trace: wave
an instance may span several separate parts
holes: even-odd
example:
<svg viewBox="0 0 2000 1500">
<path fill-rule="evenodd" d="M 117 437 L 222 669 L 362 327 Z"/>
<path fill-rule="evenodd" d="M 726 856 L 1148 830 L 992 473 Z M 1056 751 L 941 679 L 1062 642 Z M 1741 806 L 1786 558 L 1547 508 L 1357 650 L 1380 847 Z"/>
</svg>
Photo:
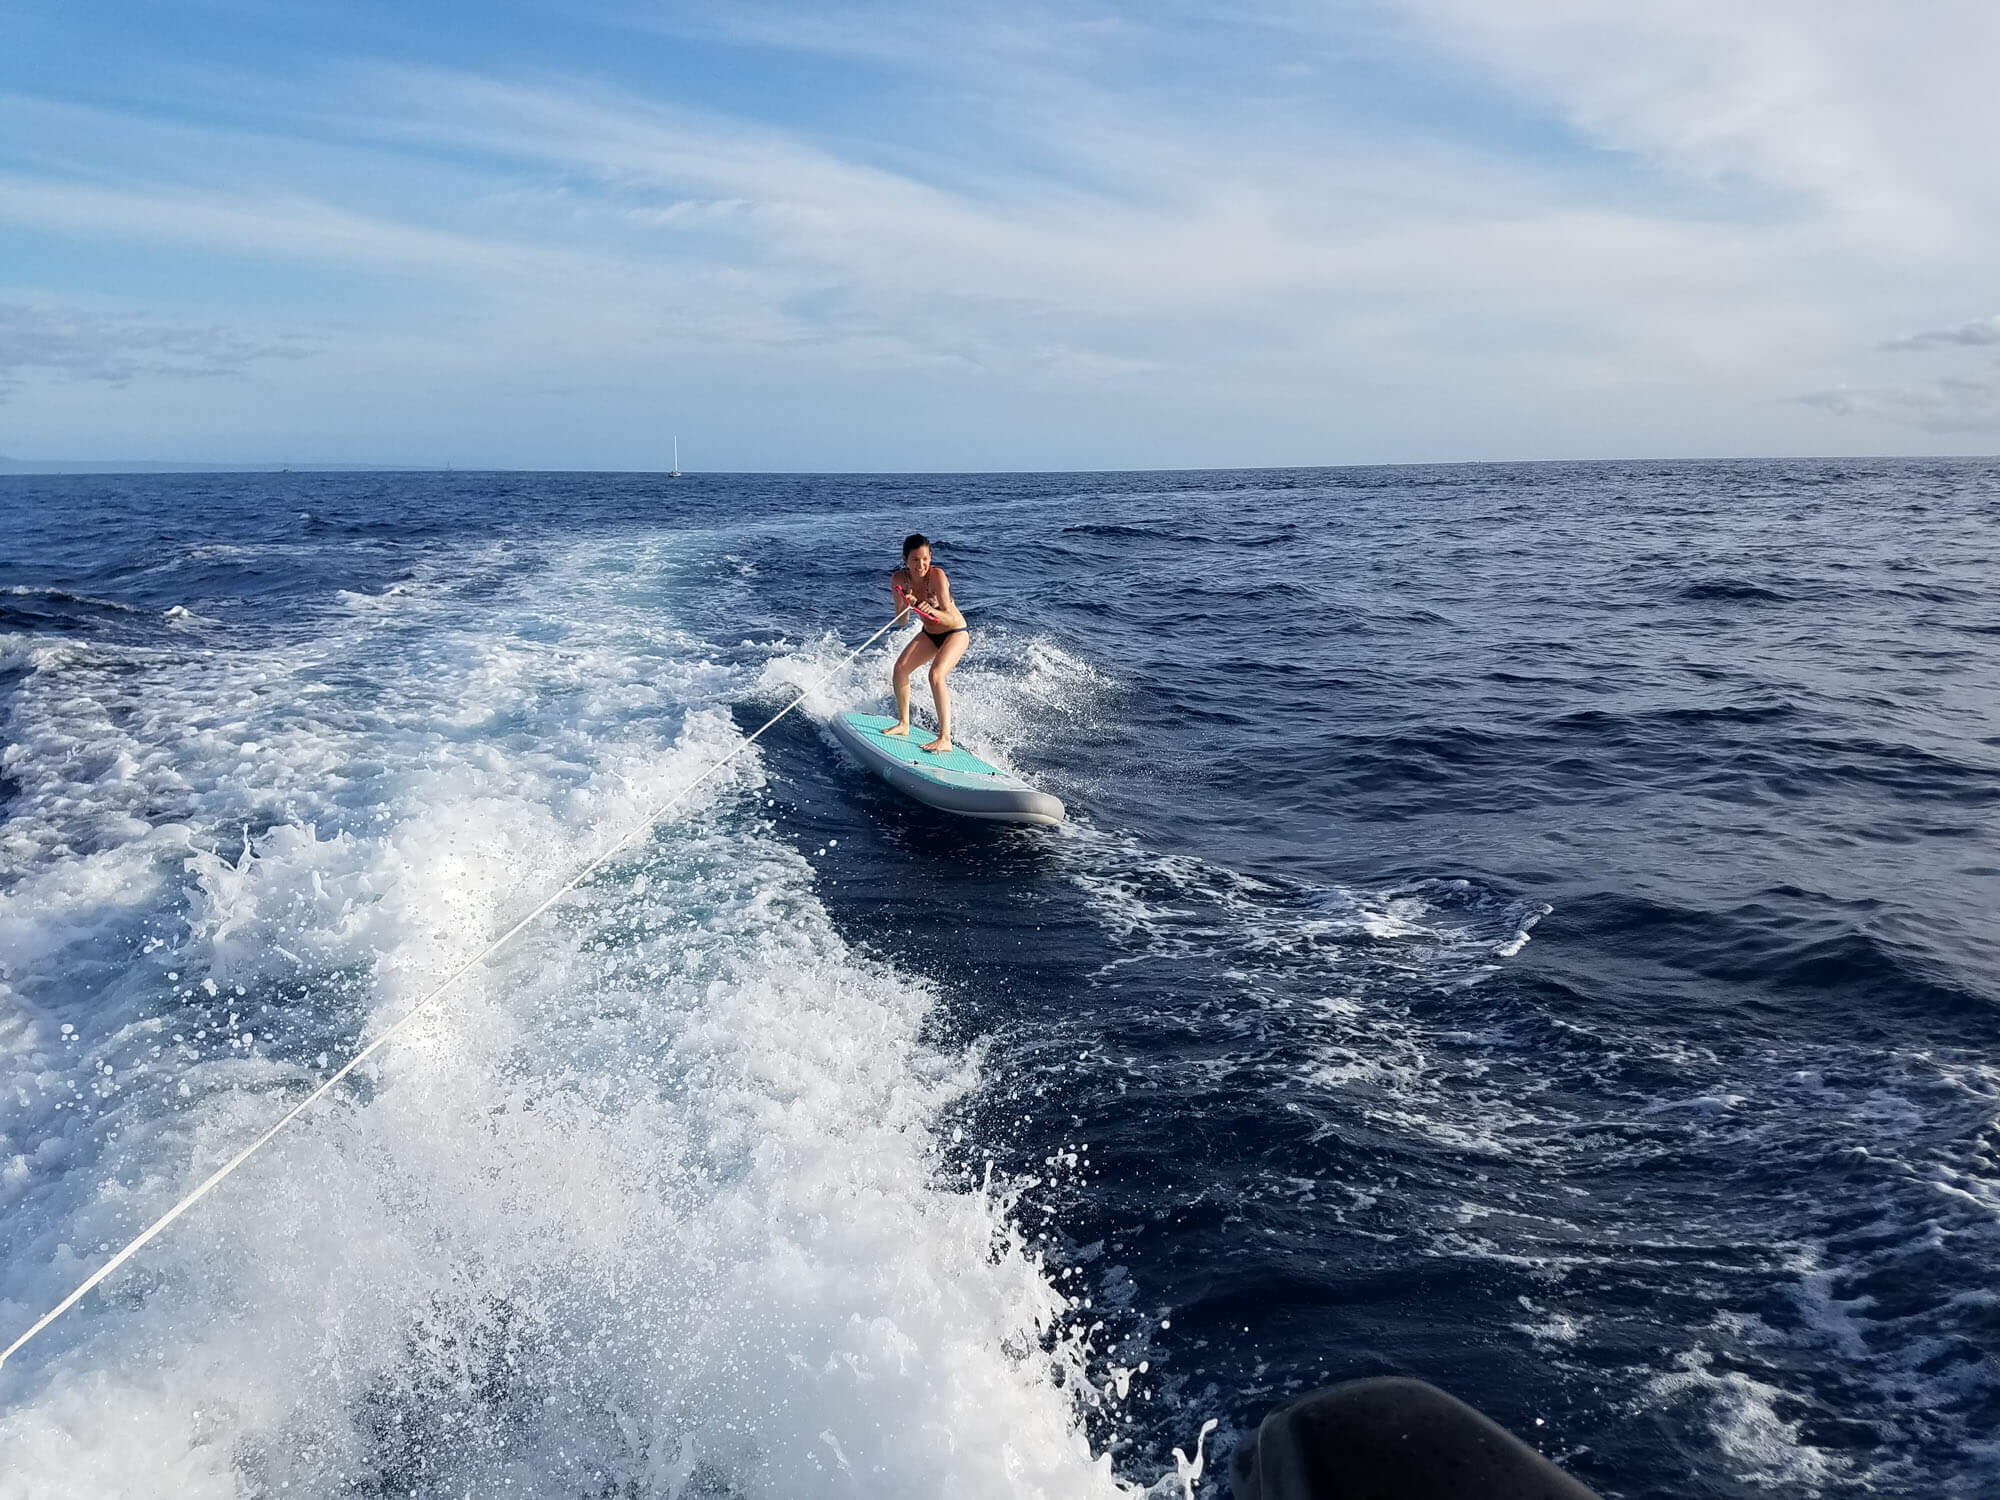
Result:
<svg viewBox="0 0 2000 1500">
<path fill-rule="evenodd" d="M 115 601 L 76 594 L 63 589 L 28 586 L 0 587 L 0 632 L 23 632 L 53 636 L 91 636 L 107 632 L 129 632 L 132 625 L 144 617 L 146 611 Z"/>
<path fill-rule="evenodd" d="M 1153 529 L 1112 524 L 1080 523 L 1062 526 L 1062 533 L 1104 538 L 1131 538 L 1147 540 L 1165 539 L 1168 534 Z"/>
<path fill-rule="evenodd" d="M 1676 598 L 1692 602 L 1759 603 L 1790 603 L 1800 597 L 1797 593 L 1745 580 L 1711 579 L 1688 584 L 1676 591 Z"/>
<path fill-rule="evenodd" d="M 77 606 L 93 612 L 133 614 L 143 613 L 133 606 L 112 600 L 106 600 L 78 594 L 58 588 L 26 585 L 0 586 L 0 596 L 57 605 Z"/>
<path fill-rule="evenodd" d="M 1614 891 L 1582 892 L 1565 903 L 1565 924 L 1581 937 L 1628 954 L 1644 954 L 1663 966 L 1744 987 L 1748 994 L 1790 993 L 1812 998 L 1811 1026 L 1837 1025 L 1856 1039 L 1879 1037 L 1901 1029 L 1886 1025 L 1885 1007 L 1897 1006 L 1929 1013 L 1937 1024 L 1953 1016 L 1979 1020 L 1991 1015 L 1994 1002 L 1961 977 L 1946 974 L 1927 952 L 1878 932 L 1879 910 L 1875 903 L 1841 903 L 1796 887 L 1770 887 L 1724 912 Z"/>
</svg>

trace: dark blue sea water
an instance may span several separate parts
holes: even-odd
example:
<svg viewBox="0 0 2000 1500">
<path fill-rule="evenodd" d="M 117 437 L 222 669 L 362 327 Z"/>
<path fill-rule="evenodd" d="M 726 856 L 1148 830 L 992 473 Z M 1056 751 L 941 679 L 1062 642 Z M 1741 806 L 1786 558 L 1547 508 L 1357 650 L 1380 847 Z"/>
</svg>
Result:
<svg viewBox="0 0 2000 1500">
<path fill-rule="evenodd" d="M 1472 1400 L 1612 1497 L 1983 1496 L 2000 1480 L 2000 462 L 1807 461 L 1028 476 L 255 475 L 0 480 L 0 1340 L 13 1333 L 542 893 L 824 673 L 833 680 L 369 1069 L 0 1372 L 0 1494 L 352 1495 L 1098 1495 L 1153 1485 L 1211 1416 L 1210 1465 L 1274 1402 L 1329 1378 L 1409 1370 Z M 843 670 L 840 657 L 885 618 L 899 539 L 926 530 L 974 627 L 958 686 L 960 739 L 1063 796 L 1074 823 L 1050 835 L 967 826 L 913 807 L 841 759 L 821 721 L 886 693 L 887 644 Z"/>
</svg>

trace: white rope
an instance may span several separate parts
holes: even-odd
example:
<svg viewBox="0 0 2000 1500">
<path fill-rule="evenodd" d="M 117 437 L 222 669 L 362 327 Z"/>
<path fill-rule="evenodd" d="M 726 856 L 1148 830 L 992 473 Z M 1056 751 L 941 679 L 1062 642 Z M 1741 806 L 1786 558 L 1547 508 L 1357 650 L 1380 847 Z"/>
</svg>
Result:
<svg viewBox="0 0 2000 1500">
<path fill-rule="evenodd" d="M 728 753 L 642 819 L 474 957 L 465 962 L 256 1139 L 177 1202 L 0 1353 L 0 1366 L 262 1149 L 297 1118 L 394 1037 L 468 973 L 479 966 L 693 792 L 818 689 L 822 687 L 897 623 L 894 617 Z"/>
</svg>

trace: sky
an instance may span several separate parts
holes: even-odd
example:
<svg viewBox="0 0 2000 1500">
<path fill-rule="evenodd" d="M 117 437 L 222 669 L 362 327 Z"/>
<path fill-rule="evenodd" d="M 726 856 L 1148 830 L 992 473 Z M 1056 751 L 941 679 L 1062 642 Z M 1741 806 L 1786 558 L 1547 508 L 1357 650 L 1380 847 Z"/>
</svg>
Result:
<svg viewBox="0 0 2000 1500">
<path fill-rule="evenodd" d="M 1973 0 L 1339 0 L 810 4 L 353 0 L 0 0 L 0 454 L 19 459 L 317 462 L 577 469 L 664 469 L 678 434 L 685 469 L 833 471 L 1162 468 L 1544 459 L 2000 452 L 2000 5 Z"/>
</svg>

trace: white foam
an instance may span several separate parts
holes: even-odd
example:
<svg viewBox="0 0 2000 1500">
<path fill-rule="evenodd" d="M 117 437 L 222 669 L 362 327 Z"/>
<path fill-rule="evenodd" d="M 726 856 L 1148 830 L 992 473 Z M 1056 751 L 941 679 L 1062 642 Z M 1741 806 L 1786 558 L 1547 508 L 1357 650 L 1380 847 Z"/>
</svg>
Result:
<svg viewBox="0 0 2000 1500">
<path fill-rule="evenodd" d="M 760 783 L 754 750 L 615 873 L 583 889 L 392 1049 L 365 1085 L 284 1138 L 0 1374 L 0 1497 L 401 1493 L 844 1495 L 1111 1495 L 1122 1488 L 1083 1437 L 1077 1402 L 1093 1400 L 1066 1301 L 1012 1226 L 1005 1198 L 944 1180 L 931 1123 L 975 1079 L 971 1061 L 925 1043 L 926 988 L 844 946 L 813 894 L 811 869 L 756 821 L 733 789 Z M 564 627 L 523 596 L 485 597 L 473 617 L 452 599 L 450 570 L 397 594 L 335 600 L 314 630 L 285 645 L 194 659 L 133 651 L 38 665 L 14 700 L 16 802 L 4 835 L 7 1025 L 0 1029 L 0 1194 L 8 1204 L 0 1327 L 22 1326 L 191 1181 L 273 1118 L 288 1096 L 659 799 L 739 741 L 728 715 L 700 708 L 745 687 L 677 629 L 647 590 L 644 542 L 554 553 L 536 596 L 563 599 Z"/>
<path fill-rule="evenodd" d="M 1784 1391 L 1741 1370 L 1717 1368 L 1712 1353 L 1699 1345 L 1676 1356 L 1674 1370 L 1653 1377 L 1648 1386 L 1657 1398 L 1670 1403 L 1693 1402 L 1701 1408 L 1721 1449 L 1735 1462 L 1742 1477 L 1759 1486 L 1783 1486 L 1813 1493 L 1851 1476 L 1852 1464 L 1847 1456 L 1813 1446 L 1803 1438 L 1802 1423 L 1785 1419 L 1777 1408 L 1790 1397 Z"/>
</svg>

